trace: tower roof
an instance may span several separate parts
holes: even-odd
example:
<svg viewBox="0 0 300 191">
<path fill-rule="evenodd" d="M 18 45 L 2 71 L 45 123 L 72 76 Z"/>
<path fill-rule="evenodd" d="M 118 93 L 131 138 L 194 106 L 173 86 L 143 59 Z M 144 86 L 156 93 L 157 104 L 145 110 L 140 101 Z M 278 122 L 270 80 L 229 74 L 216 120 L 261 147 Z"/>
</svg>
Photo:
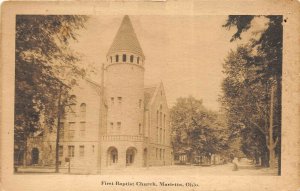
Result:
<svg viewBox="0 0 300 191">
<path fill-rule="evenodd" d="M 119 29 L 108 52 L 108 54 L 110 54 L 121 51 L 127 51 L 138 54 L 142 56 L 144 56 L 144 55 L 139 42 L 133 28 L 132 24 L 128 15 L 125 15 L 123 19 Z"/>
</svg>

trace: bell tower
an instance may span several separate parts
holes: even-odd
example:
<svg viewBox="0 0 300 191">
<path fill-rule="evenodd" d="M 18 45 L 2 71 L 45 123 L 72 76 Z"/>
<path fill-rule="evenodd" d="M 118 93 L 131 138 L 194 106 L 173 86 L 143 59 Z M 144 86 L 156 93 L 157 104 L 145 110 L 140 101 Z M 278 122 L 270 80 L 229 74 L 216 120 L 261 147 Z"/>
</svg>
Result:
<svg viewBox="0 0 300 191">
<path fill-rule="evenodd" d="M 107 63 L 105 67 L 106 71 L 106 79 L 105 83 L 106 91 L 106 97 L 108 109 L 107 112 L 107 135 L 134 136 L 142 135 L 143 131 L 144 101 L 144 64 L 145 58 L 139 42 L 135 33 L 131 22 L 129 16 L 125 15 L 123 19 L 116 35 L 106 57 L 107 59 Z"/>
</svg>

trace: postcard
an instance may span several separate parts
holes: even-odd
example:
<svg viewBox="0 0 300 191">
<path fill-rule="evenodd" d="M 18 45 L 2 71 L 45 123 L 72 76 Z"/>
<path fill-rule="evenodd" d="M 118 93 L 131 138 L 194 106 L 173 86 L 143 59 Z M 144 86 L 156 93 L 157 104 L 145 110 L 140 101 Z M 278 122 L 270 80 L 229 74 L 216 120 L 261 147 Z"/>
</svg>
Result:
<svg viewBox="0 0 300 191">
<path fill-rule="evenodd" d="M 226 190 L 299 190 L 300 161 L 299 112 L 299 2 L 270 0 L 262 1 L 234 1 L 51 1 L 24 2 L 20 1 L 7 1 L 2 4 L 1 85 L 1 189 L 6 191 L 23 190 Z"/>
</svg>

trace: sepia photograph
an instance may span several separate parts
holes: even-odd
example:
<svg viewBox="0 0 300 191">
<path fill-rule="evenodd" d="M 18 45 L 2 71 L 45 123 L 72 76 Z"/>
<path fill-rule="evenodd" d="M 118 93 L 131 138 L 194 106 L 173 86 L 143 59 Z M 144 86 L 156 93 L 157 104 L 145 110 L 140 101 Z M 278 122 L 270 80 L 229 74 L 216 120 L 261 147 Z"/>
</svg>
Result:
<svg viewBox="0 0 300 191">
<path fill-rule="evenodd" d="M 80 191 L 272 191 L 296 191 L 300 189 L 300 119 L 300 88 L 300 43 L 300 4 L 295 0 L 230 0 L 188 0 L 102 1 L 8 1 L 1 4 L 0 95 L 0 190 L 11 191 L 61 191 L 65 190 Z"/>
<path fill-rule="evenodd" d="M 274 176 L 281 175 L 281 121 L 283 24 L 285 21 L 282 15 L 211 15 L 207 16 L 159 15 L 16 15 L 15 36 L 15 84 L 14 107 L 14 174 L 39 173 L 125 175 L 147 175 L 156 174 L 169 175 L 184 174 L 213 175 Z"/>
</svg>

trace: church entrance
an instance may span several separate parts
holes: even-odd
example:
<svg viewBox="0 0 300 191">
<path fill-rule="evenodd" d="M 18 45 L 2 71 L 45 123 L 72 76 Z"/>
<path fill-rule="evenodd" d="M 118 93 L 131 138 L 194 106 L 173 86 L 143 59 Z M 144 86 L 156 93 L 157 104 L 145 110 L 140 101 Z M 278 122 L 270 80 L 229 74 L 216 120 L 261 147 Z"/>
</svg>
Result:
<svg viewBox="0 0 300 191">
<path fill-rule="evenodd" d="M 37 148 L 33 148 L 32 150 L 32 154 L 31 152 L 32 156 L 31 157 L 32 161 L 32 165 L 38 164 L 39 158 L 39 150 Z"/>
<path fill-rule="evenodd" d="M 126 152 L 126 166 L 130 166 L 134 164 L 135 157 L 136 153 L 136 149 L 132 147 L 130 148 L 128 148 Z"/>
<path fill-rule="evenodd" d="M 114 147 L 110 147 L 108 150 L 108 155 L 107 153 L 108 159 L 108 166 L 110 166 L 116 164 L 117 164 L 118 160 L 118 152 L 116 148 Z"/>
</svg>

